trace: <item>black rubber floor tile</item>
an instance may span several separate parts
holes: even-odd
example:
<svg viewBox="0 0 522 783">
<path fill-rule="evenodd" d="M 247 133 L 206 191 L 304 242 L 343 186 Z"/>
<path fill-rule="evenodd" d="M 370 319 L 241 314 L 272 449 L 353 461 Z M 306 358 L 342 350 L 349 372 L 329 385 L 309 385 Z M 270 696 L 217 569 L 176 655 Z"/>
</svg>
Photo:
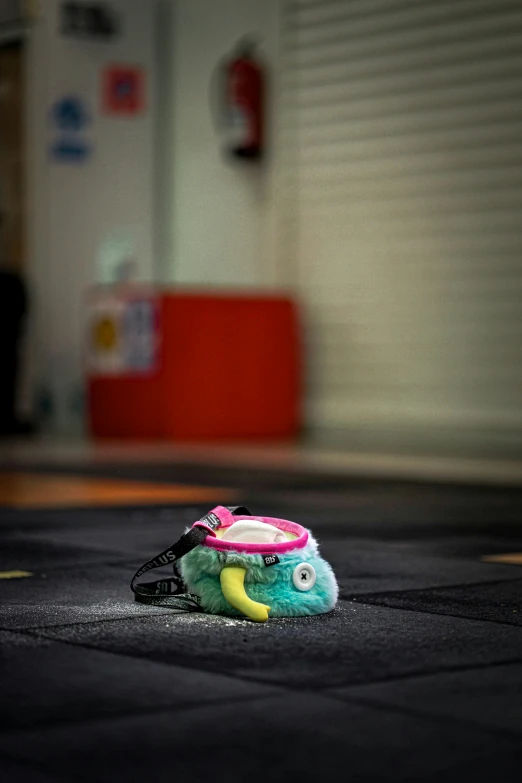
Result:
<svg viewBox="0 0 522 783">
<path fill-rule="evenodd" d="M 0 629 L 22 629 L 108 619 L 154 613 L 164 613 L 165 610 L 155 609 L 134 602 L 128 585 L 132 574 L 128 567 L 120 566 L 94 565 L 75 568 L 51 569 L 45 572 L 38 571 L 32 577 L 0 580 Z"/>
<path fill-rule="evenodd" d="M 235 678 L 133 658 L 121 656 L 12 632 L 0 632 L 0 692 L 2 696 L 2 709 L 0 713 L 0 733 L 17 729 L 80 721 L 96 718 L 168 708 L 180 708 L 189 705 L 251 698 L 274 693 L 275 688 Z"/>
<path fill-rule="evenodd" d="M 441 673 L 367 685 L 336 689 L 333 693 L 342 698 L 359 700 L 377 705 L 392 705 L 405 710 L 452 720 L 462 720 L 475 724 L 504 731 L 508 734 L 522 733 L 522 664 L 504 665 Z"/>
<path fill-rule="evenodd" d="M 515 581 L 506 581 L 495 583 L 431 589 L 384 595 L 368 595 L 360 597 L 357 600 L 376 605 L 466 618 L 483 620 L 512 625 L 522 626 L 522 569 L 518 568 L 521 578 Z"/>
<path fill-rule="evenodd" d="M 14 543 L 29 540 L 35 545 L 68 550 L 87 550 L 98 553 L 97 558 L 123 554 L 144 562 L 148 555 L 161 551 L 178 538 L 186 528 L 208 511 L 211 505 L 194 507 L 123 509 L 94 509 L 58 510 L 20 514 L 18 519 L 11 517 L 11 523 L 4 525 L 3 533 Z"/>
<path fill-rule="evenodd" d="M 47 773 L 34 768 L 24 763 L 17 763 L 0 757 L 0 780 L 4 783 L 66 783 L 73 780 L 70 776 L 56 775 L 51 773 Z"/>
<path fill-rule="evenodd" d="M 482 557 L 493 554 L 522 551 L 522 527 L 519 528 L 516 534 L 502 536 L 494 535 L 493 526 L 490 535 L 471 533 L 455 536 L 442 536 L 431 539 L 404 541 L 400 542 L 401 548 L 413 555 L 428 556 L 443 558 L 457 558 L 469 560 L 480 561 Z"/>
<path fill-rule="evenodd" d="M 100 551 L 86 546 L 34 539 L 29 536 L 18 535 L 14 537 L 3 537 L 0 546 L 0 571 L 15 570 L 24 570 L 33 571 L 44 570 L 55 567 L 65 567 L 100 562 Z"/>
<path fill-rule="evenodd" d="M 45 636 L 160 661 L 232 673 L 257 680 L 303 687 L 320 687 L 367 682 L 420 672 L 431 672 L 452 667 L 522 659 L 522 629 L 509 627 L 503 629 L 500 644 L 498 626 L 469 620 L 396 610 L 363 604 L 342 602 L 332 614 L 317 617 L 271 620 L 264 624 L 200 614 L 172 614 L 169 621 L 166 617 L 142 617 L 113 622 L 91 623 L 45 629 Z"/>
<path fill-rule="evenodd" d="M 479 561 L 453 558 L 430 557 L 426 552 L 419 554 L 397 545 L 375 542 L 371 544 L 360 540 L 338 539 L 321 541 L 321 553 L 332 565 L 339 581 L 342 598 L 349 599 L 354 596 L 366 593 L 409 590 L 450 585 L 468 584 L 506 580 L 522 579 L 522 569 L 515 566 L 496 565 Z"/>
<path fill-rule="evenodd" d="M 519 782 L 522 750 L 519 742 L 476 728 L 461 727 L 457 739 L 453 725 L 326 698 L 308 693 L 269 698 L 182 711 L 171 711 L 129 718 L 87 722 L 81 725 L 55 727 L 45 731 L 16 733 L 0 739 L 0 749 L 14 758 L 22 757 L 55 774 L 73 774 L 78 781 L 109 783 L 122 780 L 127 783 L 219 780 L 265 783 L 267 779 L 278 782 L 346 779 L 366 783 L 384 780 L 460 783 L 464 780 L 500 780 L 504 783 Z"/>
</svg>

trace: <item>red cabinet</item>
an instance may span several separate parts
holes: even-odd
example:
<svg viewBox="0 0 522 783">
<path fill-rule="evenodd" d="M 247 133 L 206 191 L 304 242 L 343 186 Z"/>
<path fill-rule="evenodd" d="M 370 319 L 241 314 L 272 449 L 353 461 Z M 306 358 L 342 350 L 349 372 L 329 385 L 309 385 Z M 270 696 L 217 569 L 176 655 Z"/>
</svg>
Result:
<svg viewBox="0 0 522 783">
<path fill-rule="evenodd" d="M 295 304 L 287 297 L 278 295 L 195 292 L 161 292 L 134 288 L 124 290 L 98 289 L 89 297 L 87 336 L 89 347 L 88 393 L 90 430 L 94 437 L 193 439 L 250 439 L 290 437 L 299 433 L 301 413 L 301 365 L 299 323 Z"/>
</svg>

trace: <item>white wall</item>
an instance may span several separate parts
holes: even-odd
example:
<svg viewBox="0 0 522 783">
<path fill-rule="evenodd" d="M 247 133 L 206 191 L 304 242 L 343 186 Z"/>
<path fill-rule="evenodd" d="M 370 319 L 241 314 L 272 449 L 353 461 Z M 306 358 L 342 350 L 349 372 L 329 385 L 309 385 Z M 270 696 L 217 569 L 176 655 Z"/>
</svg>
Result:
<svg viewBox="0 0 522 783">
<path fill-rule="evenodd" d="M 50 393 L 55 410 L 49 429 L 66 434 L 82 429 L 82 415 L 76 403 L 83 386 L 81 301 L 85 289 L 105 276 L 99 265 L 103 247 L 111 239 L 123 258 L 126 246 L 136 261 L 139 279 L 169 283 L 214 286 L 269 286 L 276 282 L 276 221 L 274 192 L 273 133 L 278 65 L 279 0 L 110 0 L 122 20 L 121 36 L 111 42 L 65 39 L 59 35 L 57 13 L 60 0 L 46 0 L 30 30 L 28 41 L 28 147 L 29 248 L 28 275 L 34 298 L 29 387 Z M 262 52 L 270 73 L 267 139 L 269 153 L 262 166 L 229 162 L 222 155 L 222 142 L 214 126 L 209 105 L 211 80 L 216 66 L 242 36 L 254 32 L 262 40 Z M 48 149 L 54 133 L 48 117 L 52 104 L 66 93 L 79 94 L 88 104 L 93 121 L 85 134 L 95 149 L 89 161 L 80 165 L 51 162 Z M 111 62 L 144 66 L 147 74 L 147 112 L 130 119 L 106 117 L 100 111 L 100 74 L 103 67 Z"/>
<path fill-rule="evenodd" d="M 73 410 L 82 386 L 81 349 L 82 328 L 81 305 L 83 291 L 102 277 L 103 248 L 108 242 L 128 248 L 114 253 L 131 253 L 136 262 L 138 278 L 153 278 L 153 231 L 155 80 L 154 17 L 155 3 L 142 0 L 111 0 L 110 6 L 116 10 L 121 23 L 121 34 L 112 41 L 85 41 L 59 36 L 58 0 L 46 0 L 38 5 L 42 11 L 28 33 L 27 57 L 29 246 L 28 274 L 33 296 L 33 322 L 35 338 L 33 343 L 32 384 L 45 387 L 53 396 L 56 413 L 52 428 L 61 432 L 69 432 L 80 425 L 81 415 Z M 87 104 L 92 120 L 84 135 L 93 146 L 93 154 L 83 164 L 59 163 L 51 160 L 48 147 L 56 134 L 49 119 L 49 111 L 54 102 L 68 93 L 79 95 Z M 146 112 L 131 118 L 104 116 L 101 111 L 101 71 L 109 63 L 138 65 L 146 70 Z"/>
<path fill-rule="evenodd" d="M 172 136 L 173 147 L 166 155 L 167 178 L 166 197 L 170 199 L 166 212 L 167 222 L 170 214 L 170 235 L 166 240 L 165 278 L 183 284 L 230 286 L 261 286 L 275 283 L 275 228 L 273 154 L 260 166 L 228 161 L 222 155 L 222 142 L 213 124 L 210 108 L 211 81 L 216 66 L 242 36 L 252 32 L 261 38 L 263 56 L 270 72 L 268 149 L 271 153 L 278 49 L 279 1 L 273 0 L 171 0 L 171 60 L 172 101 L 165 120 Z"/>
</svg>

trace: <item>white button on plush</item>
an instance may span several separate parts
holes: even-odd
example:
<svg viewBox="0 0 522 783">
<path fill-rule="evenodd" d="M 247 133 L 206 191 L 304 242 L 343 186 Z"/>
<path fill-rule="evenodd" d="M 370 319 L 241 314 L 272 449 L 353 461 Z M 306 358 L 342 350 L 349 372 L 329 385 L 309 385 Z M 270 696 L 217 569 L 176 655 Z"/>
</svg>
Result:
<svg viewBox="0 0 522 783">
<path fill-rule="evenodd" d="M 293 576 L 293 582 L 296 588 L 301 591 L 308 591 L 313 587 L 316 581 L 316 572 L 312 565 L 308 563 L 301 563 L 294 569 Z"/>
<path fill-rule="evenodd" d="M 236 521 L 224 531 L 222 539 L 228 541 L 232 541 L 244 543 L 258 543 L 262 544 L 269 543 L 280 543 L 288 541 L 284 532 L 272 525 L 256 519 Z"/>
</svg>

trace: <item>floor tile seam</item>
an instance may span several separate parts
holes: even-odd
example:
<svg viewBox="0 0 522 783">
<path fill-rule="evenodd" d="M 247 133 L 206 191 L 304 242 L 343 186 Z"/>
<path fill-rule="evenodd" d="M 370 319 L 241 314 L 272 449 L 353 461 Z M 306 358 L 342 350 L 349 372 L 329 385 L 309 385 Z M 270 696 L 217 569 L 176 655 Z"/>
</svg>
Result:
<svg viewBox="0 0 522 783">
<path fill-rule="evenodd" d="M 354 604 L 366 606 L 373 606 L 394 611 L 405 611 L 414 613 L 450 617 L 468 622 L 478 622 L 517 628 L 522 627 L 516 623 L 503 622 L 498 620 L 470 617 L 459 614 L 438 612 L 426 609 L 409 607 L 393 606 L 379 602 L 374 599 L 391 597 L 397 594 L 388 595 L 382 594 L 366 594 L 347 598 L 341 597 L 340 601 L 346 604 Z M 100 625 L 112 622 L 124 622 L 135 618 L 139 619 L 157 617 L 172 617 L 183 615 L 182 611 L 175 613 L 171 610 L 166 612 L 155 611 L 151 613 L 135 613 L 121 617 L 111 617 L 100 619 L 90 619 L 67 623 L 58 623 L 46 625 L 32 625 L 21 628 L 0 625 L 0 631 L 43 633 L 47 629 L 82 627 L 86 625 Z"/>
<path fill-rule="evenodd" d="M 210 700 L 166 704 L 156 707 L 151 706 L 134 709 L 116 711 L 112 713 L 93 715 L 86 717 L 74 718 L 69 717 L 53 721 L 5 731 L 0 730 L 0 740 L 37 731 L 44 733 L 47 729 L 51 730 L 65 726 L 79 727 L 99 722 L 109 722 L 142 717 L 173 713 L 182 717 L 186 713 L 195 710 L 227 705 L 240 704 L 245 702 L 260 701 L 282 696 L 276 692 L 263 694 L 253 694 L 228 698 L 214 698 Z"/>
<path fill-rule="evenodd" d="M 224 677 L 230 679 L 277 689 L 282 693 L 305 692 L 318 693 L 327 686 L 305 686 L 296 683 L 282 682 L 278 680 L 270 680 L 253 676 L 240 674 L 233 670 L 227 669 L 222 669 L 212 666 L 204 665 L 200 667 L 195 667 L 187 662 L 187 655 L 170 662 L 149 657 L 143 654 L 139 654 L 112 649 L 74 640 L 59 638 L 29 629 L 19 632 L 35 638 L 68 645 L 77 648 L 110 654 L 120 658 L 127 658 L 137 661 L 145 661 L 154 665 L 186 669 L 195 673 L 210 674 Z"/>
<path fill-rule="evenodd" d="M 168 617 L 173 616 L 173 609 L 165 612 L 161 611 L 148 612 L 143 614 L 140 612 L 127 615 L 123 617 L 120 616 L 111 618 L 106 618 L 94 620 L 93 619 L 68 623 L 58 623 L 50 625 L 33 625 L 22 628 L 13 628 L 5 627 L 0 625 L 0 631 L 14 631 L 14 630 L 39 632 L 48 629 L 80 627 L 86 625 L 99 625 L 111 622 L 122 622 L 131 619 L 137 618 Z M 131 602 L 134 606 L 136 604 Z"/>
<path fill-rule="evenodd" d="M 420 679 L 429 677 L 444 676 L 450 674 L 464 673 L 482 670 L 504 666 L 511 666 L 522 665 L 522 654 L 521 657 L 502 660 L 492 661 L 484 663 L 456 664 L 448 667 L 419 670 L 414 670 L 393 675 L 364 681 L 349 682 L 326 686 L 319 686 L 319 689 L 345 688 L 343 689 L 355 688 Z"/>
<path fill-rule="evenodd" d="M 119 650 L 112 650 L 108 648 L 45 635 L 28 632 L 27 635 L 85 649 L 139 661 L 146 661 L 155 665 L 172 666 L 203 674 L 213 674 L 240 681 L 270 687 L 276 687 L 283 693 L 299 692 L 324 693 L 327 689 L 336 688 L 362 687 L 369 685 L 390 683 L 426 677 L 493 668 L 501 666 L 522 665 L 522 657 L 480 663 L 458 664 L 449 667 L 415 670 L 391 676 L 363 681 L 339 683 L 332 685 L 303 686 L 301 684 L 242 675 L 232 670 L 223 670 L 207 665 L 197 668 L 186 663 L 186 657 L 170 662 Z"/>
<path fill-rule="evenodd" d="M 410 595 L 422 593 L 446 590 L 452 590 L 461 588 L 472 588 L 482 586 L 496 586 L 522 581 L 522 573 L 521 576 L 505 579 L 499 579 L 491 581 L 483 581 L 468 583 L 462 583 L 416 588 L 412 588 L 404 590 L 393 590 L 374 592 L 367 592 L 353 595 L 354 598 L 364 598 L 368 596 L 377 597 L 387 597 L 401 595 Z M 352 600 L 343 598 L 342 600 Z M 343 581 L 341 577 L 339 581 Z"/>
<path fill-rule="evenodd" d="M 505 739 L 508 738 L 520 743 L 522 735 L 522 728 L 519 732 L 493 726 L 489 724 L 485 724 L 471 719 L 459 718 L 452 715 L 445 715 L 437 713 L 428 712 L 381 700 L 347 695 L 347 697 L 330 694 L 335 698 L 342 702 L 359 704 L 362 706 L 372 707 L 378 710 L 381 708 L 389 712 L 393 712 L 416 718 L 421 718 L 433 723 L 442 724 L 452 723 L 457 728 L 467 727 L 473 729 L 480 729 L 495 736 L 499 736 Z"/>
<path fill-rule="evenodd" d="M 233 671 L 206 666 L 195 667 L 186 662 L 187 656 L 170 662 L 149 657 L 142 654 L 135 654 L 119 650 L 115 650 L 91 644 L 56 637 L 42 633 L 37 633 L 32 630 L 26 629 L 18 632 L 37 639 L 43 639 L 81 649 L 104 653 L 121 658 L 126 658 L 136 661 L 144 661 L 150 664 L 189 670 L 194 673 L 216 675 L 229 679 L 278 689 L 281 693 L 294 691 L 315 690 L 311 688 L 304 688 L 266 679 L 240 675 Z"/>
<path fill-rule="evenodd" d="M 450 612 L 446 613 L 425 609 L 401 606 L 392 606 L 385 603 L 374 602 L 367 599 L 363 601 L 353 599 L 350 601 L 346 599 L 340 599 L 348 603 L 352 603 L 370 606 L 374 606 L 386 609 L 409 612 L 420 614 L 442 616 L 469 622 L 475 622 L 512 628 L 520 628 L 522 633 L 522 626 L 518 623 L 512 623 L 504 621 L 474 617 L 469 617 L 465 615 L 455 614 Z"/>
<path fill-rule="evenodd" d="M 105 723 L 143 716 L 167 714 L 175 711 L 185 713 L 218 705 L 224 705 L 258 702 L 282 696 L 284 694 L 268 693 L 254 696 L 250 695 L 223 700 L 218 698 L 198 703 L 194 702 L 182 704 L 163 705 L 157 708 L 151 707 L 133 710 L 127 710 L 75 720 L 70 718 L 56 721 L 42 725 L 35 725 L 0 733 L 0 739 L 32 733 L 36 731 L 51 731 L 64 725 L 71 725 L 77 727 L 99 723 Z M 384 701 L 348 695 L 344 697 L 331 691 L 312 693 L 333 702 L 348 704 L 357 704 L 377 712 L 381 710 L 422 720 L 439 725 L 450 722 L 458 728 L 478 729 L 493 736 L 520 742 L 521 733 L 466 719 L 426 712 Z M 21 764 L 21 759 L 0 751 L 0 757 Z M 48 774 L 55 775 L 46 769 L 31 764 L 24 760 L 26 765 Z"/>
</svg>

